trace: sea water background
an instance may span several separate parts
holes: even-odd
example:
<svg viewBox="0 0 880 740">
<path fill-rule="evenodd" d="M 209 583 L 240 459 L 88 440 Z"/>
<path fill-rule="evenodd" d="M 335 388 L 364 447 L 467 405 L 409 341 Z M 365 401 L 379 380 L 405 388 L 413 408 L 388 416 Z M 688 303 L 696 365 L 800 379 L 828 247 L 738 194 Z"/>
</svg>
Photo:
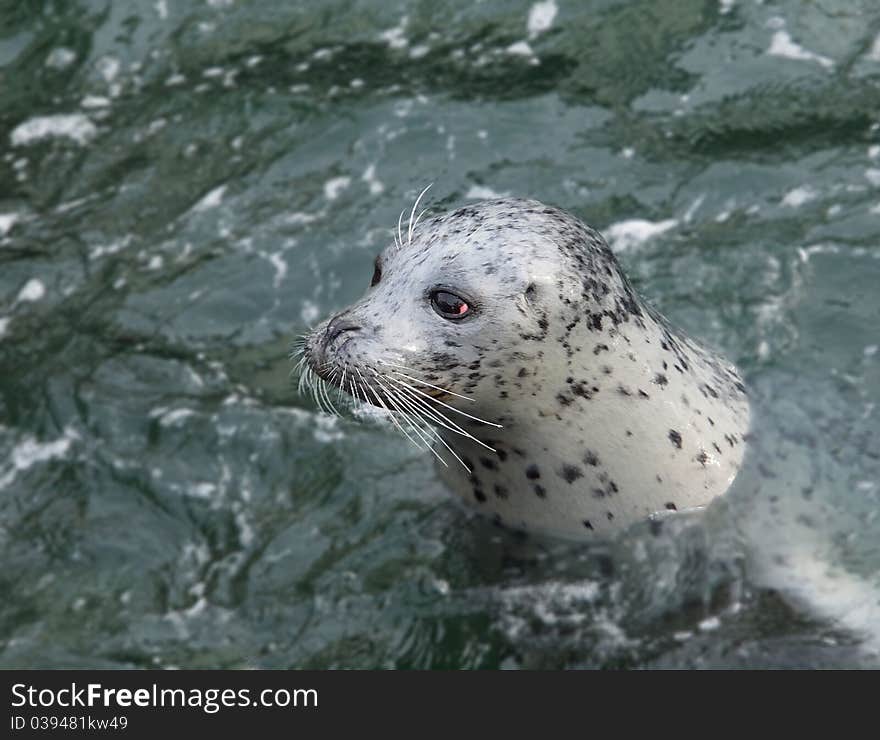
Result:
<svg viewBox="0 0 880 740">
<path fill-rule="evenodd" d="M 0 660 L 3 667 L 364 667 L 877 666 L 880 616 L 880 11 L 875 1 L 627 0 L 512 2 L 264 2 L 197 0 L 6 2 L 0 8 Z M 499 194 L 535 197 L 567 208 L 604 232 L 639 289 L 674 321 L 737 361 L 749 382 L 757 411 L 751 457 L 733 491 L 701 521 L 675 521 L 658 533 L 642 527 L 598 548 L 548 543 L 529 553 L 450 501 L 427 458 L 381 424 L 325 417 L 289 383 L 288 343 L 311 323 L 361 295 L 398 214 L 427 182 L 437 209 Z"/>
</svg>

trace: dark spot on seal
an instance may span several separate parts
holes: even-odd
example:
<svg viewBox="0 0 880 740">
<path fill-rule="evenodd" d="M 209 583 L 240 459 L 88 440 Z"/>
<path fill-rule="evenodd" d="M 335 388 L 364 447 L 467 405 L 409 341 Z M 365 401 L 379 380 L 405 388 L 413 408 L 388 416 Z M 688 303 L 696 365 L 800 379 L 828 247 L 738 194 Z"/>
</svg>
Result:
<svg viewBox="0 0 880 740">
<path fill-rule="evenodd" d="M 495 494 L 498 498 L 504 499 L 508 498 L 509 493 L 507 488 L 504 486 L 499 484 L 495 484 L 493 489 Z"/>
<path fill-rule="evenodd" d="M 590 521 L 591 520 L 585 520 L 584 519 L 583 524 L 585 528 L 592 531 L 594 528 Z"/>
<path fill-rule="evenodd" d="M 559 472 L 559 475 L 570 484 L 579 478 L 583 477 L 583 472 L 579 466 L 568 464 L 564 464 Z"/>
<path fill-rule="evenodd" d="M 529 373 L 525 367 L 521 367 L 517 374 L 517 377 L 522 378 L 526 377 Z"/>
<path fill-rule="evenodd" d="M 614 515 L 611 511 L 607 511 L 606 514 L 606 518 L 609 520 L 607 521 L 611 521 L 614 519 Z"/>
<path fill-rule="evenodd" d="M 496 461 L 492 459 L 484 457 L 480 457 L 479 459 L 482 466 L 488 469 L 493 470 L 498 470 L 498 465 Z"/>
<path fill-rule="evenodd" d="M 665 504 L 665 509 L 673 511 L 677 511 L 677 507 L 676 506 L 673 502 L 669 502 Z"/>
<path fill-rule="evenodd" d="M 573 399 L 565 394 L 560 393 L 556 395 L 556 398 L 562 406 L 567 406 L 573 403 Z"/>
<path fill-rule="evenodd" d="M 483 491 L 481 489 L 474 487 L 473 492 L 474 498 L 480 503 L 486 502 L 487 498 Z"/>
<path fill-rule="evenodd" d="M 682 438 L 679 432 L 675 430 L 670 430 L 668 436 L 669 439 L 676 448 L 681 449 L 682 447 Z"/>
<path fill-rule="evenodd" d="M 586 465 L 594 467 L 598 465 L 599 461 L 598 457 L 592 450 L 587 450 L 584 456 L 583 461 Z"/>
<path fill-rule="evenodd" d="M 644 391 L 640 389 L 638 391 L 639 397 L 643 398 L 644 399 L 648 399 L 650 398 L 648 394 Z"/>
<path fill-rule="evenodd" d="M 540 472 L 536 464 L 531 464 L 526 468 L 525 473 L 526 477 L 531 480 L 535 480 L 540 478 Z"/>
<path fill-rule="evenodd" d="M 668 385 L 668 380 L 664 373 L 657 373 L 655 376 L 654 381 L 656 384 L 662 387 Z"/>
<path fill-rule="evenodd" d="M 538 484 L 534 484 L 534 490 L 535 494 L 540 498 L 546 498 L 546 491 L 544 487 Z"/>
<path fill-rule="evenodd" d="M 705 467 L 706 463 L 708 462 L 709 458 L 708 454 L 702 449 L 696 457 L 697 461 L 701 463 L 701 465 Z"/>
</svg>

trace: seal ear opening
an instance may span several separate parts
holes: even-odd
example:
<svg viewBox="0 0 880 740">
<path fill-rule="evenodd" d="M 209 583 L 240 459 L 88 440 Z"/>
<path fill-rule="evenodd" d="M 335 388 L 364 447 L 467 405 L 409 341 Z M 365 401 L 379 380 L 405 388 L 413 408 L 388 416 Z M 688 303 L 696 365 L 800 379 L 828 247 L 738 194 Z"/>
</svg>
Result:
<svg viewBox="0 0 880 740">
<path fill-rule="evenodd" d="M 537 291 L 537 287 L 535 283 L 531 281 L 526 288 L 524 294 L 527 300 L 532 301 L 535 296 Z"/>
</svg>

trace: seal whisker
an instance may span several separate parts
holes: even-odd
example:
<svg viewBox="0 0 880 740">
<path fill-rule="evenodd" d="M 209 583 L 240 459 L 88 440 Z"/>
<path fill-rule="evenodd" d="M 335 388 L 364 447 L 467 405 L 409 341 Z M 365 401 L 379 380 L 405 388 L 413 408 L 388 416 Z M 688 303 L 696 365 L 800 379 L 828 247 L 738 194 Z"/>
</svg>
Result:
<svg viewBox="0 0 880 740">
<path fill-rule="evenodd" d="M 448 467 L 448 464 L 434 447 L 432 441 L 431 435 L 440 441 L 467 470 L 467 467 L 458 456 L 440 436 L 417 412 L 408 413 L 399 407 L 405 404 L 405 400 L 401 395 L 390 389 L 386 388 L 376 375 L 376 381 L 387 395 L 392 403 L 404 419 L 425 443 L 426 446 L 443 465 Z M 425 424 L 424 428 L 420 426 L 413 419 Z"/>
<path fill-rule="evenodd" d="M 416 216 L 415 222 L 413 225 L 413 231 L 417 227 L 419 222 L 421 218 L 429 209 L 430 208 L 426 208 L 421 211 L 417 217 Z"/>
<path fill-rule="evenodd" d="M 326 402 L 329 407 L 332 411 L 333 415 L 340 417 L 342 416 L 332 403 L 328 389 L 328 383 L 321 378 L 320 383 L 321 391 Z"/>
<path fill-rule="evenodd" d="M 315 404 L 320 412 L 325 412 L 319 398 L 317 390 L 317 376 L 310 367 L 308 377 L 308 386 Z"/>
<path fill-rule="evenodd" d="M 398 238 L 398 249 L 401 249 L 403 245 L 402 228 L 402 220 L 404 212 L 403 209 L 399 215 L 397 232 Z"/>
<path fill-rule="evenodd" d="M 428 428 L 433 435 L 456 459 L 470 475 L 472 471 L 464 462 L 455 451 L 431 425 L 425 418 L 418 408 L 414 407 L 411 401 L 398 394 L 398 401 L 408 407 L 416 417 L 422 420 L 427 424 Z M 466 433 L 464 435 L 470 437 L 475 441 L 480 442 Z"/>
<path fill-rule="evenodd" d="M 448 389 L 438 386 L 398 371 L 392 371 L 394 374 L 399 375 L 415 382 L 435 389 L 447 394 L 466 400 L 473 402 L 476 400 L 475 399 L 452 391 Z"/>
<path fill-rule="evenodd" d="M 468 438 L 492 452 L 496 452 L 496 450 L 465 430 L 456 424 L 440 411 L 432 408 L 423 400 L 412 394 L 412 389 L 405 387 L 402 390 L 406 393 L 412 401 L 417 404 L 424 410 L 422 415 L 429 415 L 436 423 L 452 432 Z"/>
<path fill-rule="evenodd" d="M 357 403 L 364 403 L 366 406 L 366 401 L 361 399 L 356 389 L 355 383 L 352 378 L 349 378 L 349 386 L 351 390 L 351 394 Z"/>
<path fill-rule="evenodd" d="M 481 423 L 498 428 L 503 428 L 503 425 L 482 419 L 455 408 L 417 389 L 407 385 L 412 391 L 439 404 L 452 411 L 475 421 Z M 406 385 L 404 382 L 391 376 L 386 376 L 387 379 L 402 385 Z"/>
<path fill-rule="evenodd" d="M 433 183 L 431 183 L 423 189 L 416 199 L 415 203 L 414 203 L 410 214 L 408 232 L 408 245 L 412 245 L 412 236 L 415 227 L 413 221 L 414 216 L 420 201 L 426 192 L 431 188 Z"/>
<path fill-rule="evenodd" d="M 396 428 L 413 444 L 421 450 L 422 444 L 418 443 L 401 425 L 395 417 L 396 408 L 390 408 L 382 399 L 381 394 L 373 393 L 379 403 L 388 413 L 390 419 Z M 357 373 L 361 378 L 363 383 L 367 386 L 367 381 L 363 378 L 360 369 L 356 368 Z M 390 396 L 385 395 L 388 401 L 393 407 L 393 402 Z M 448 467 L 447 463 L 437 454 L 439 460 Z M 404 420 L 408 422 L 410 426 L 414 428 L 411 422 L 404 416 Z M 434 452 L 429 443 L 424 446 Z"/>
<path fill-rule="evenodd" d="M 475 401 L 474 398 L 452 391 L 450 389 L 435 385 L 416 377 L 395 371 L 391 371 L 424 385 L 434 388 L 450 395 L 455 396 L 464 400 Z M 385 365 L 396 368 L 400 368 L 415 373 L 420 371 L 401 364 L 379 359 L 378 362 Z"/>
</svg>

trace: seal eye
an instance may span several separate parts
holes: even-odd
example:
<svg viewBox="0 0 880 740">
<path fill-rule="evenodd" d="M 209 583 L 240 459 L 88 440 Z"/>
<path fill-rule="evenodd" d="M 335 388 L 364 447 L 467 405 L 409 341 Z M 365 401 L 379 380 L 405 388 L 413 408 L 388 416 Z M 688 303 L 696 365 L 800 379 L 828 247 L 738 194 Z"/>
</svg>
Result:
<svg viewBox="0 0 880 740">
<path fill-rule="evenodd" d="M 430 297 L 431 303 L 436 313 L 445 319 L 454 320 L 462 319 L 471 313 L 471 307 L 464 299 L 450 292 L 441 290 L 437 290 L 432 293 Z"/>
<path fill-rule="evenodd" d="M 378 256 L 377 257 L 374 263 L 374 272 L 371 279 L 370 287 L 374 287 L 380 282 L 382 275 L 381 263 Z"/>
</svg>

